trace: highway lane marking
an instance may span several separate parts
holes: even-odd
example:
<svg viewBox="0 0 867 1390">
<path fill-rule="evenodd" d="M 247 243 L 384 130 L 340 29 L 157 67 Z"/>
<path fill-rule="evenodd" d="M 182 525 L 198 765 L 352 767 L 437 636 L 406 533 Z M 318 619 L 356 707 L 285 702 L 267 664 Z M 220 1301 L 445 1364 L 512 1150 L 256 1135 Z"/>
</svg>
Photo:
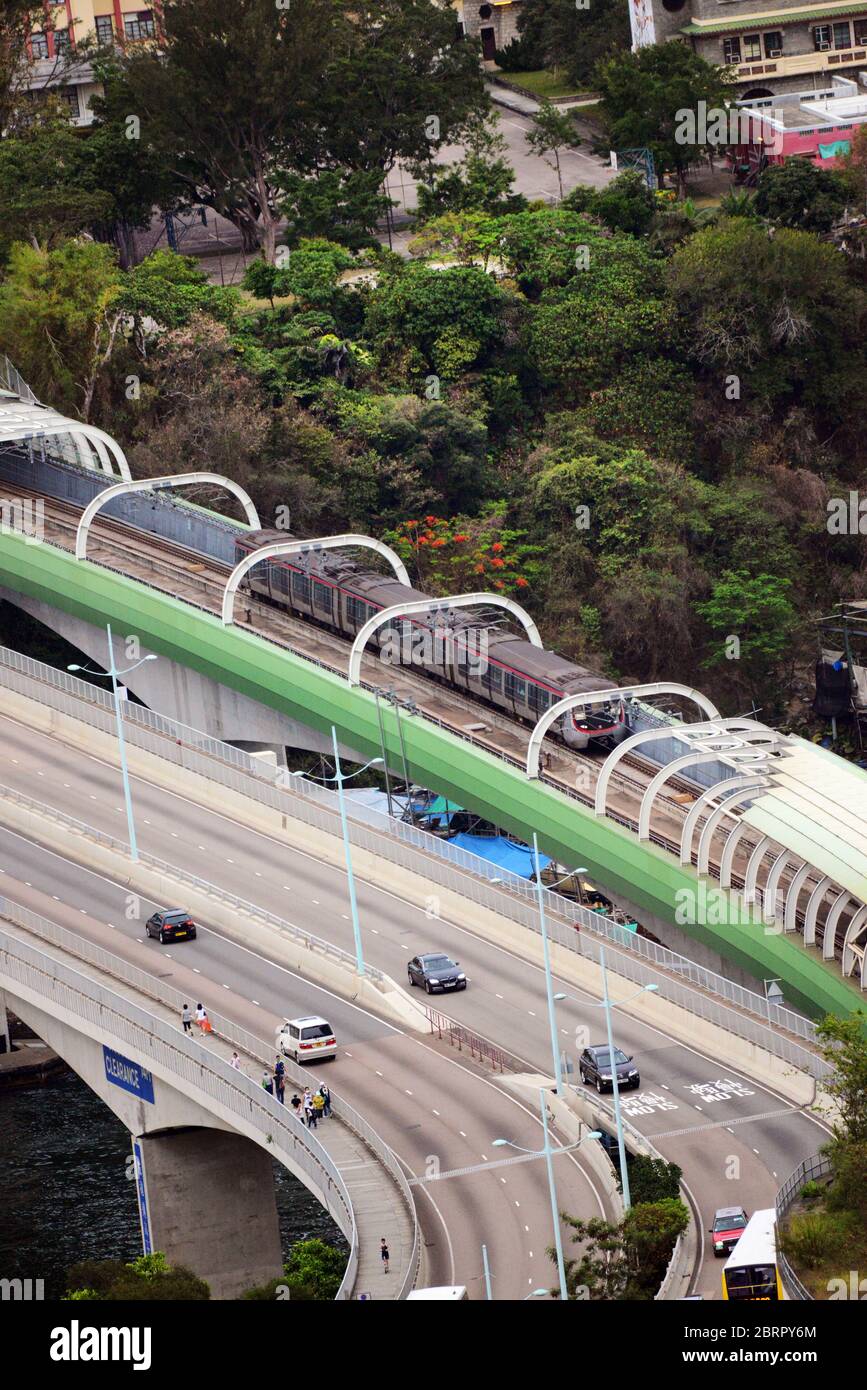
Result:
<svg viewBox="0 0 867 1390">
<path fill-rule="evenodd" d="M 380 1077 L 383 1077 L 384 1074 L 380 1071 L 376 1069 L 375 1074 Z"/>
<path fill-rule="evenodd" d="M 408 1089 L 405 1089 L 405 1094 L 409 1096 L 413 1096 L 413 1091 Z"/>
<path fill-rule="evenodd" d="M 254 1004 L 254 1005 L 258 1007 L 262 1007 L 260 1003 L 260 1001 L 254 999 L 250 1001 Z"/>
<path fill-rule="evenodd" d="M 436 1109 L 432 1107 L 432 1113 L 438 1117 L 440 1116 L 440 1112 Z"/>
</svg>

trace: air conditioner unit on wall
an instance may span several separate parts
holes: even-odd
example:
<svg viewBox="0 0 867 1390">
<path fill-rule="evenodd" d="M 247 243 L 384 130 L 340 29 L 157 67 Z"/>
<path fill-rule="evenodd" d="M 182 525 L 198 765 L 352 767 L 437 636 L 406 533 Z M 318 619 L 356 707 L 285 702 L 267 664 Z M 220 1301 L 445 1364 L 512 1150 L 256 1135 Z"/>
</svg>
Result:
<svg viewBox="0 0 867 1390">
<path fill-rule="evenodd" d="M 831 46 L 830 43 L 818 43 L 817 47 L 819 51 L 825 51 L 829 50 Z"/>
<path fill-rule="evenodd" d="M 769 49 L 767 55 L 768 59 L 776 59 L 782 57 L 782 49 Z"/>
</svg>

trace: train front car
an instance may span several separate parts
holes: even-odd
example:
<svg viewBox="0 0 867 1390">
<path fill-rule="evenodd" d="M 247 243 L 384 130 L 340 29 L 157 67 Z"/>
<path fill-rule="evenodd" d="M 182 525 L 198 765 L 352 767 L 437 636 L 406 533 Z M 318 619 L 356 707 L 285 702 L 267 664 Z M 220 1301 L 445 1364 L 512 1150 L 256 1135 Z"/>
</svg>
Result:
<svg viewBox="0 0 867 1390">
<path fill-rule="evenodd" d="M 600 704 L 577 705 L 561 719 L 561 734 L 568 746 L 581 750 L 591 747 L 610 748 L 621 742 L 630 732 L 624 700 L 615 697 Z M 584 694 L 591 695 L 596 692 L 613 688 L 610 679 L 581 667 L 574 667 L 574 676 L 563 685 L 563 696 Z"/>
</svg>

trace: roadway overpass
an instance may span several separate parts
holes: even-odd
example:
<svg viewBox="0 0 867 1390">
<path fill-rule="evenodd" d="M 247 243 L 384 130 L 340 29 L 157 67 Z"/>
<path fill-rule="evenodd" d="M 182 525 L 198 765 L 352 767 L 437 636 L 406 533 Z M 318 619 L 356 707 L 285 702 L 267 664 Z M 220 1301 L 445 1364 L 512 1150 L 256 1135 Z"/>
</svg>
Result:
<svg viewBox="0 0 867 1390">
<path fill-rule="evenodd" d="M 77 917 L 77 930 L 91 940 L 136 953 L 136 966 L 154 973 L 194 967 L 199 988 L 249 1031 L 248 1012 L 264 1008 L 272 1018 L 309 1007 L 316 969 L 286 971 L 284 947 L 274 933 L 235 931 L 218 903 L 240 888 L 257 908 L 346 950 L 352 944 L 335 810 L 324 791 L 305 797 L 263 784 L 262 770 L 235 750 L 214 747 L 141 711 L 142 727 L 129 726 L 134 795 L 146 868 L 160 860 L 184 866 L 191 891 L 204 880 L 214 886 L 199 942 L 168 950 L 140 941 L 141 925 L 122 916 L 131 886 L 150 905 L 120 846 L 95 858 L 94 844 L 122 834 L 123 818 L 109 714 L 99 693 L 65 675 L 52 684 L 34 663 L 30 677 L 4 677 L 5 709 L 15 714 L 0 721 L 9 785 L 1 800 L 3 860 L 14 865 L 20 891 L 56 895 Z M 608 935 L 615 999 L 651 978 L 661 989 L 618 1016 L 617 1039 L 642 1065 L 642 1092 L 623 1100 L 632 1125 L 685 1172 L 699 1242 L 714 1207 L 742 1200 L 749 1209 L 771 1202 L 779 1180 L 821 1143 L 819 1120 L 806 1109 L 813 1094 L 806 1072 L 822 1072 L 806 1038 L 762 1026 L 758 1001 L 708 998 L 709 977 L 690 990 L 677 959 L 655 947 L 653 962 Z M 489 1165 L 491 1139 L 501 1133 L 537 1148 L 539 1124 L 529 1112 L 503 1111 L 502 1083 L 465 1056 L 448 1055 L 445 1045 L 349 1002 L 348 990 L 332 977 L 327 995 L 312 996 L 347 1039 L 332 1086 L 359 1107 L 420 1183 L 419 1214 L 432 1262 L 432 1282 L 468 1282 L 478 1277 L 480 1239 L 487 1239 L 500 1283 L 497 1294 L 539 1284 L 539 1252 L 550 1239 L 541 1174 L 519 1168 L 423 1182 L 432 1158 L 446 1172 Z M 373 967 L 397 978 L 407 957 L 424 946 L 444 948 L 463 962 L 471 988 L 448 1002 L 452 1018 L 532 1072 L 551 1073 L 538 945 L 520 890 L 482 884 L 460 865 L 443 863 L 397 831 L 387 848 L 358 824 L 356 861 L 366 953 Z M 573 1056 L 581 1039 L 598 1040 L 598 972 L 591 926 L 577 934 L 551 911 L 556 986 L 571 996 L 558 1012 L 564 1050 Z M 566 1210 L 603 1211 L 586 1176 L 576 1169 L 558 1195 Z M 717 1293 L 718 1271 L 699 1243 L 692 1286 L 710 1297 Z M 35 793 L 56 811 L 51 821 L 25 804 Z M 793 1076 L 793 1060 L 805 1068 L 799 1080 Z"/>
</svg>

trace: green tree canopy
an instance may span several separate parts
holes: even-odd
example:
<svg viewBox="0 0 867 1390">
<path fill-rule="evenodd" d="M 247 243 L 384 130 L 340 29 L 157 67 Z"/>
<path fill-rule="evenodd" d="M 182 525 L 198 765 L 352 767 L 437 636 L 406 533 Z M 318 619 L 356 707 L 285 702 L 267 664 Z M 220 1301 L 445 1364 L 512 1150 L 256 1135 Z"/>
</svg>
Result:
<svg viewBox="0 0 867 1390">
<path fill-rule="evenodd" d="M 790 157 L 777 164 L 769 165 L 759 177 L 754 200 L 755 212 L 779 225 L 818 233 L 827 232 L 840 215 L 848 199 L 845 181 L 836 172 L 818 167 L 802 157 Z"/>
<path fill-rule="evenodd" d="M 419 356 L 419 374 L 429 371 L 448 381 L 487 356 L 501 338 L 503 330 L 501 313 L 505 297 L 490 277 L 475 267 L 458 267 L 442 270 L 432 270 L 423 265 L 409 265 L 399 273 L 383 278 L 372 296 L 366 320 L 366 329 L 380 357 L 413 349 Z"/>
<path fill-rule="evenodd" d="M 86 1260 L 73 1265 L 67 1272 L 68 1299 L 130 1302 L 149 1301 L 206 1301 L 211 1298 L 208 1284 L 183 1265 L 171 1266 L 160 1251 L 127 1263 L 115 1260 Z"/>
<path fill-rule="evenodd" d="M 661 180 L 668 172 L 675 176 L 680 194 L 685 195 L 686 169 L 708 147 L 707 140 L 680 143 L 677 138 L 680 112 L 698 112 L 700 102 L 705 102 L 708 110 L 720 109 L 730 93 L 731 84 L 724 70 L 706 62 L 685 44 L 667 42 L 618 53 L 601 61 L 596 69 L 596 80 L 601 96 L 601 109 L 611 146 L 616 150 L 646 146 L 653 154 L 656 170 Z M 703 133 L 696 124 L 695 137 Z"/>
</svg>

